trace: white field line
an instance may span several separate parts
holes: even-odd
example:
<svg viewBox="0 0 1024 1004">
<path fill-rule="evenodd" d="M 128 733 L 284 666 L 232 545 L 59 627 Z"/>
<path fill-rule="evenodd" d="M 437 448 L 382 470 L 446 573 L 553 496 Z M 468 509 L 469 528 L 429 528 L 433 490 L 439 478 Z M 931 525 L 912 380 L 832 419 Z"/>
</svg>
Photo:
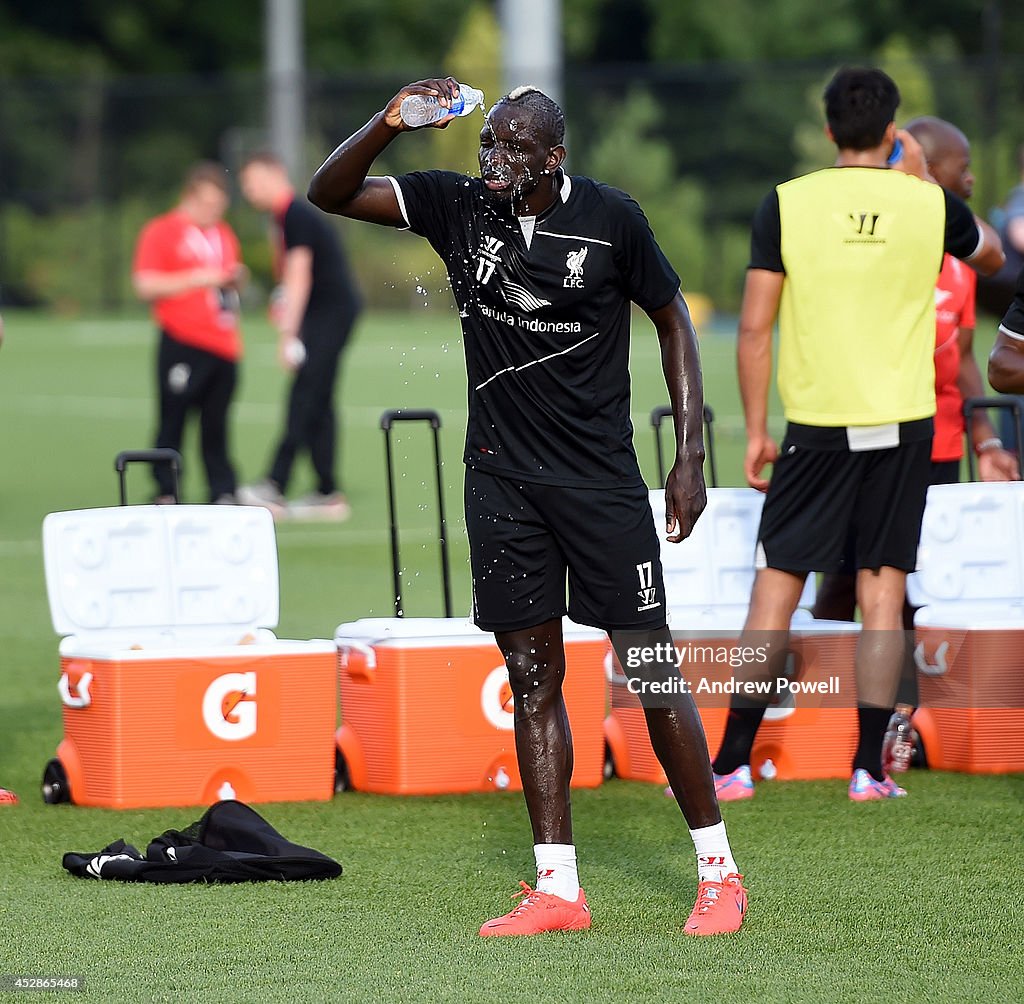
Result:
<svg viewBox="0 0 1024 1004">
<path fill-rule="evenodd" d="M 92 419 L 115 419 L 153 415 L 154 403 L 148 398 L 93 397 L 78 395 L 5 395 L 0 400 L 0 411 L 18 415 L 51 416 Z M 285 405 L 283 399 L 280 404 L 265 404 L 250 402 L 238 402 L 232 407 L 238 419 L 247 423 L 277 426 L 283 422 Z M 342 423 L 362 428 L 378 426 L 384 406 L 342 406 Z M 453 419 L 465 413 L 464 409 L 439 409 L 441 416 Z"/>
<path fill-rule="evenodd" d="M 112 419 L 143 416 L 149 417 L 153 414 L 154 404 L 150 398 L 107 397 L 57 394 L 52 395 L 32 394 L 26 395 L 8 394 L 0 398 L 0 411 L 20 415 L 56 415 L 75 418 Z M 247 423 L 276 426 L 283 421 L 285 405 L 283 399 L 279 405 L 240 401 L 234 405 L 234 412 L 238 419 Z M 342 423 L 353 427 L 370 428 L 377 427 L 384 407 L 365 405 L 341 405 Z M 744 420 L 740 414 L 716 415 L 714 431 L 731 433 L 744 431 Z M 635 438 L 643 435 L 649 425 L 649 411 L 640 410 L 632 413 Z M 435 409 L 452 425 L 462 420 L 465 414 L 464 407 Z"/>
</svg>

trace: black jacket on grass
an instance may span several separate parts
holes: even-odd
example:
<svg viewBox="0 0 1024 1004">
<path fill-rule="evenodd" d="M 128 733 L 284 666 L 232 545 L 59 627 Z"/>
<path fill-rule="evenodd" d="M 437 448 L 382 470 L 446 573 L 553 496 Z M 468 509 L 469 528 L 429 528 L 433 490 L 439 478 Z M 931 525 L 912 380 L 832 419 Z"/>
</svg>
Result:
<svg viewBox="0 0 1024 1004">
<path fill-rule="evenodd" d="M 216 803 L 196 822 L 183 831 L 169 830 L 154 839 L 147 848 L 145 858 L 132 846 L 119 839 L 98 852 L 68 853 L 63 856 L 63 867 L 74 875 L 84 878 L 161 883 L 224 883 L 273 880 L 281 881 L 336 878 L 342 874 L 342 865 L 320 852 L 288 841 L 254 810 L 241 802 L 228 800 Z"/>
</svg>

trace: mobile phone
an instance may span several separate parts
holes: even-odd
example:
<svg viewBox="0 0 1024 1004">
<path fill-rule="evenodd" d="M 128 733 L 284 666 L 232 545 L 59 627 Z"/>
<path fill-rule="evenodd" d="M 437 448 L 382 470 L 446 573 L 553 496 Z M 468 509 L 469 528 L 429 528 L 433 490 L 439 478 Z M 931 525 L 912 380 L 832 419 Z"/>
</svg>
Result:
<svg viewBox="0 0 1024 1004">
<path fill-rule="evenodd" d="M 892 167 L 901 160 L 904 150 L 903 145 L 900 139 L 896 138 L 892 151 L 887 160 L 887 166 Z"/>
</svg>

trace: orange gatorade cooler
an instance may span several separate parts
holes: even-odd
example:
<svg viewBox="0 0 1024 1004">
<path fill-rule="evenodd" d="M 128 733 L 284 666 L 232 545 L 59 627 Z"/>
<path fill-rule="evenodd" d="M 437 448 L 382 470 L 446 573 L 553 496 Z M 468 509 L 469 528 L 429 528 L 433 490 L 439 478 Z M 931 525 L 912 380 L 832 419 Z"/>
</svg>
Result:
<svg viewBox="0 0 1024 1004">
<path fill-rule="evenodd" d="M 253 802 L 330 799 L 334 788 L 333 734 L 336 722 L 336 651 L 331 641 L 278 641 L 269 630 L 278 620 L 278 573 L 273 521 L 267 510 L 249 507 L 170 505 L 95 509 L 49 514 L 42 525 L 47 585 L 53 627 L 64 637 L 60 645 L 64 737 L 44 776 L 44 799 L 115 808 L 203 805 L 228 797 Z"/>
<path fill-rule="evenodd" d="M 919 707 L 912 720 L 920 733 L 930 767 L 974 773 L 1024 772 L 1024 484 L 1015 482 L 946 485 L 930 487 L 922 530 L 917 572 L 907 580 L 910 602 L 920 607 L 915 618 L 915 660 L 918 669 Z"/>
<path fill-rule="evenodd" d="M 833 778 L 849 778 L 858 741 L 858 725 L 855 678 L 855 653 L 861 625 L 849 622 L 794 618 L 790 632 L 791 660 L 788 667 L 789 682 L 766 712 L 751 753 L 751 767 L 755 777 L 776 777 L 780 780 L 803 780 Z"/>
<path fill-rule="evenodd" d="M 915 632 L 915 659 L 918 669 L 919 707 L 912 720 L 923 741 L 929 767 L 973 773 L 1004 773 L 1024 771 L 1024 609 L 1018 608 L 1014 619 L 1004 610 L 1004 616 L 982 620 L 973 612 L 958 616 L 947 608 L 933 610 L 927 607 L 917 613 Z"/>
<path fill-rule="evenodd" d="M 754 558 L 763 494 L 748 488 L 710 488 L 707 506 L 689 538 L 675 545 L 664 540 L 664 492 L 655 490 L 649 495 L 659 536 L 673 639 L 682 660 L 681 669 L 700 712 L 710 752 L 714 756 L 724 731 L 730 696 L 723 688 L 737 672 L 736 649 L 746 615 L 755 572 Z M 849 728 L 852 724 L 855 745 L 856 716 L 850 690 L 857 625 L 814 621 L 806 610 L 815 602 L 814 577 L 809 575 L 792 628 L 791 643 L 795 658 L 788 663 L 798 669 L 793 685 L 802 682 L 823 689 L 830 686 L 836 693 L 788 693 L 767 712 L 752 753 L 755 771 L 770 758 L 780 779 L 843 776 L 850 766 Z M 639 697 L 628 692 L 627 680 L 616 664 L 611 680 L 611 707 L 606 724 L 606 736 L 617 776 L 663 784 L 666 779 L 651 747 Z"/>
<path fill-rule="evenodd" d="M 766 711 L 751 753 L 753 774 L 785 780 L 848 777 L 857 741 L 857 721 L 854 685 L 854 656 L 860 625 L 844 622 L 816 621 L 799 610 L 790 631 L 785 685 Z M 739 641 L 743 622 L 728 613 L 717 619 L 706 613 L 703 626 L 680 630 L 673 615 L 673 640 L 681 661 L 681 670 L 700 713 L 710 754 L 714 757 L 723 736 L 730 698 L 729 684 L 737 678 L 742 658 Z M 605 727 L 616 776 L 662 784 L 667 780 L 650 744 L 640 698 L 629 691 L 628 681 L 616 665 L 611 681 L 611 709 Z"/>
<path fill-rule="evenodd" d="M 364 619 L 338 626 L 335 636 L 339 664 L 342 723 L 336 741 L 352 788 L 384 794 L 436 794 L 521 789 L 513 733 L 513 702 L 505 664 L 492 636 L 461 618 Z M 573 738 L 574 754 L 573 787 L 596 787 L 603 781 L 604 755 L 603 721 L 606 703 L 605 677 L 610 647 L 606 634 L 565 621 L 563 627 L 567 667 L 563 690 Z"/>
<path fill-rule="evenodd" d="M 680 675 L 687 680 L 700 714 L 709 748 L 714 754 L 724 729 L 728 698 L 710 698 L 696 690 L 701 683 L 723 680 L 728 671 L 728 662 L 713 662 L 714 653 L 727 653 L 736 646 L 742 624 L 742 617 L 728 611 L 716 612 L 712 607 L 699 612 L 689 610 L 689 630 L 676 630 L 677 614 L 673 612 L 673 641 L 684 662 L 680 665 Z M 629 680 L 615 658 L 610 679 L 610 709 L 605 725 L 606 740 L 615 775 L 624 779 L 666 784 L 666 777 L 651 745 L 640 697 L 631 690 Z"/>
</svg>

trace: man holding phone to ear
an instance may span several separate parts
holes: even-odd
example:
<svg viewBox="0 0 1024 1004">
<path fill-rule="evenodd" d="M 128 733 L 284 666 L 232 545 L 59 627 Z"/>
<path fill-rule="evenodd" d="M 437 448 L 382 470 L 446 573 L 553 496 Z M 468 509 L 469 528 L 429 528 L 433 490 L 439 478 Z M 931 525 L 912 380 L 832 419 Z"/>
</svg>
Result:
<svg viewBox="0 0 1024 1004">
<path fill-rule="evenodd" d="M 736 352 L 748 440 L 744 469 L 750 485 L 767 493 L 758 538 L 755 579 L 743 643 L 755 645 L 788 630 L 808 573 L 845 571 L 843 556 L 848 536 L 857 537 L 853 565 L 864 628 L 857 650 L 856 673 L 860 742 L 853 760 L 849 796 L 855 802 L 905 795 L 881 769 L 881 741 L 892 709 L 903 656 L 902 613 L 906 572 L 913 571 L 930 473 L 934 413 L 935 282 L 946 251 L 988 275 L 1004 261 L 999 239 L 958 197 L 929 182 L 919 143 L 894 125 L 900 95 L 894 82 L 878 69 L 842 69 L 825 88 L 826 131 L 837 147 L 836 165 L 778 186 L 764 200 L 755 216 Z M 761 699 L 733 698 L 720 750 L 713 764 L 720 800 L 752 797 L 751 749 L 768 701 Z M 777 316 L 780 329 L 778 384 L 788 424 L 781 450 L 767 432 L 767 405 L 772 366 L 772 330 Z M 904 149 L 893 170 L 887 163 L 898 139 Z M 770 659 L 765 679 L 785 674 Z M 762 473 L 772 463 L 771 482 Z"/>
</svg>

